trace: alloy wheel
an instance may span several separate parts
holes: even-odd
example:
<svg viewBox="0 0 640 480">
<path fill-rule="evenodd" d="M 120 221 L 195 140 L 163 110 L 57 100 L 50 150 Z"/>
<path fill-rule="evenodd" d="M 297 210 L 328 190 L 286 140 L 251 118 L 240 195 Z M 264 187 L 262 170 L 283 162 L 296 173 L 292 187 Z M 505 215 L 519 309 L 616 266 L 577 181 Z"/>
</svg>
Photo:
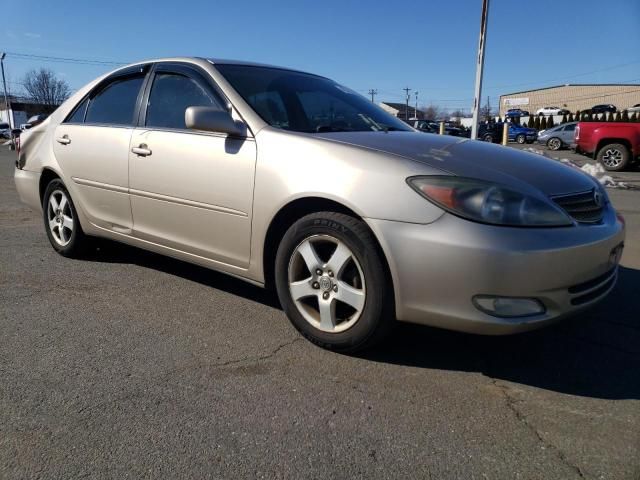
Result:
<svg viewBox="0 0 640 480">
<path fill-rule="evenodd" d="M 363 270 L 352 251 L 345 243 L 330 235 L 313 235 L 301 242 L 294 250 L 289 261 L 288 272 L 289 291 L 296 307 L 304 319 L 314 327 L 324 332 L 333 333 L 343 332 L 353 326 L 359 319 L 365 306 L 366 292 Z"/>
<path fill-rule="evenodd" d="M 554 138 L 550 140 L 548 145 L 550 149 L 555 151 L 560 149 L 561 145 L 561 141 L 559 139 L 555 138 Z"/>
<path fill-rule="evenodd" d="M 613 168 L 617 167 L 622 163 L 623 159 L 623 153 L 616 149 L 607 149 L 604 153 L 602 157 L 602 163 L 609 167 L 613 167 Z"/>
<path fill-rule="evenodd" d="M 47 217 L 49 228 L 54 239 L 57 244 L 63 247 L 69 244 L 74 228 L 74 221 L 73 214 L 70 203 L 64 191 L 56 189 L 50 194 L 47 207 Z"/>
</svg>

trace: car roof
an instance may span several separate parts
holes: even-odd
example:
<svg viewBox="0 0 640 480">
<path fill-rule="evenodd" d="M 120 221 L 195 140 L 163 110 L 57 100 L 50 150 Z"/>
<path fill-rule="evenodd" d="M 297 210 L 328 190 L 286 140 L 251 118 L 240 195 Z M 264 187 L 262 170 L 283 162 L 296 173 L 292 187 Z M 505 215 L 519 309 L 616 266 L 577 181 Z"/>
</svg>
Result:
<svg viewBox="0 0 640 480">
<path fill-rule="evenodd" d="M 270 64 L 255 62 L 230 59 L 224 59 L 209 57 L 183 56 L 176 56 L 143 60 L 119 67 L 115 71 L 122 70 L 131 67 L 153 63 L 172 62 L 184 62 L 203 61 L 208 62 L 213 65 L 236 65 L 269 68 L 283 70 L 311 75 L 326 78 L 321 75 L 293 68 L 274 65 Z"/>
</svg>

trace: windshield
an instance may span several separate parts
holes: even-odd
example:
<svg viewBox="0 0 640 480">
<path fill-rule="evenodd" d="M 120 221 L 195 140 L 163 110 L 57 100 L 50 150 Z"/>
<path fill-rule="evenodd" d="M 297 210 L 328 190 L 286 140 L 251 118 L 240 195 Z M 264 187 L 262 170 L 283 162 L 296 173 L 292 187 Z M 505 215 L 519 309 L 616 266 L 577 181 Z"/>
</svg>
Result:
<svg viewBox="0 0 640 480">
<path fill-rule="evenodd" d="M 359 94 L 328 79 L 309 74 L 274 68 L 242 65 L 219 64 L 215 67 L 261 117 L 271 126 L 292 131 L 313 133 L 349 131 L 412 131 L 405 123 L 389 114 Z"/>
</svg>

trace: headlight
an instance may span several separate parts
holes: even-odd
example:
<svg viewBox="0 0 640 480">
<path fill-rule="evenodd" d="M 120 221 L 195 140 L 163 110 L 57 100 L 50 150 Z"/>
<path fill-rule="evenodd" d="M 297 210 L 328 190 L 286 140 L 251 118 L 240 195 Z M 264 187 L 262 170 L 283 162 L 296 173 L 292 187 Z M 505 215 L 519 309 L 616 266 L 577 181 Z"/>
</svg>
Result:
<svg viewBox="0 0 640 480">
<path fill-rule="evenodd" d="M 453 214 L 471 220 L 489 224 L 509 226 L 531 226 L 535 227 L 566 226 L 574 224 L 570 218 L 558 207 L 552 204 L 528 195 L 520 193 L 502 185 L 475 179 L 452 176 L 421 176 L 408 178 L 407 182 L 414 190 L 427 199 Z"/>
</svg>

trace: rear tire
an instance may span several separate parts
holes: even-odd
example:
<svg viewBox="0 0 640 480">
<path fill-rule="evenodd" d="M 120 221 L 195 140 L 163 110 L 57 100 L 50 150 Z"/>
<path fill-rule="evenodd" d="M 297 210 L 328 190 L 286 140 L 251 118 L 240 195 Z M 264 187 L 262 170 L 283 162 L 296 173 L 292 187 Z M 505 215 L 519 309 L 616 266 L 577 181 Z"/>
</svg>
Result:
<svg viewBox="0 0 640 480">
<path fill-rule="evenodd" d="M 526 140 L 526 139 L 525 135 L 521 134 L 518 134 L 516 137 L 516 142 L 519 144 L 525 144 Z"/>
<path fill-rule="evenodd" d="M 43 219 L 47 236 L 54 250 L 65 257 L 77 257 L 86 251 L 88 240 L 81 227 L 76 209 L 68 191 L 60 179 L 54 179 L 47 185 L 43 198 Z"/>
<path fill-rule="evenodd" d="M 604 145 L 598 152 L 596 158 L 603 166 L 608 171 L 621 171 L 625 169 L 630 160 L 630 153 L 625 145 L 613 143 L 613 144 Z"/>
<path fill-rule="evenodd" d="M 277 293 L 284 311 L 295 328 L 310 341 L 324 348 L 342 352 L 353 352 L 372 347 L 386 336 L 395 324 L 393 286 L 388 280 L 380 250 L 371 232 L 364 222 L 344 214 L 332 212 L 321 212 L 308 215 L 295 222 L 287 231 L 277 251 L 275 270 Z"/>
<path fill-rule="evenodd" d="M 551 150 L 555 151 L 559 150 L 562 146 L 562 142 L 559 138 L 555 137 L 553 137 L 547 141 L 547 147 Z"/>
<path fill-rule="evenodd" d="M 487 134 L 483 136 L 483 141 L 491 143 L 493 142 L 493 136 L 491 134 Z"/>
</svg>

